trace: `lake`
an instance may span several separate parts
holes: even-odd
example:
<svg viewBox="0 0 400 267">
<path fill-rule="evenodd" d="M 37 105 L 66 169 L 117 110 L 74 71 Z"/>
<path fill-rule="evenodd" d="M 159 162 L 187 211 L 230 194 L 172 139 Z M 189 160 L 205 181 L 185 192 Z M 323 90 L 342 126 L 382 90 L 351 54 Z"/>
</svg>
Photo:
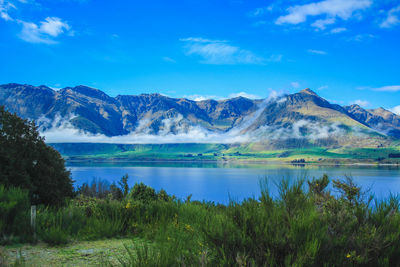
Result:
<svg viewBox="0 0 400 267">
<path fill-rule="evenodd" d="M 194 162 L 190 163 L 164 162 L 104 163 L 99 164 L 81 163 L 74 163 L 68 162 L 67 167 L 71 172 L 76 186 L 86 182 L 90 182 L 94 179 L 101 179 L 110 182 L 117 182 L 125 174 L 129 174 L 129 185 L 133 186 L 136 182 L 142 182 L 158 190 L 163 189 L 179 198 L 184 200 L 188 195 L 192 194 L 192 200 L 203 200 L 226 204 L 231 200 L 240 201 L 247 197 L 260 197 L 260 182 L 264 181 L 273 196 L 278 195 L 277 184 L 284 176 L 292 181 L 302 177 L 321 177 L 325 172 L 331 178 L 342 178 L 346 175 L 353 177 L 354 181 L 365 189 L 369 189 L 378 198 L 385 198 L 391 193 L 400 193 L 400 166 L 331 166 L 275 164 L 227 164 Z"/>
</svg>

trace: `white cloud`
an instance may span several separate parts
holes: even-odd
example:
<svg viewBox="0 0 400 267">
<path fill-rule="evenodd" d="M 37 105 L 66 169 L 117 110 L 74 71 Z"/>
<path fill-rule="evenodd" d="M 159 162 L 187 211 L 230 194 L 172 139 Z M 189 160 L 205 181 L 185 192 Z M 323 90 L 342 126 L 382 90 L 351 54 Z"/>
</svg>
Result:
<svg viewBox="0 0 400 267">
<path fill-rule="evenodd" d="M 380 91 L 395 92 L 400 91 L 400 85 L 393 85 L 391 86 L 385 86 L 377 88 L 373 88 L 374 91 Z"/>
<path fill-rule="evenodd" d="M 282 60 L 283 56 L 284 55 L 278 54 L 274 55 L 271 55 L 268 59 L 267 57 L 266 61 L 271 62 L 280 62 Z"/>
<path fill-rule="evenodd" d="M 336 21 L 336 19 L 334 18 L 325 18 L 327 19 L 322 19 L 316 20 L 313 24 L 312 22 L 311 26 L 317 28 L 321 30 L 325 30 L 326 29 L 326 25 L 330 25 L 335 23 Z"/>
<path fill-rule="evenodd" d="M 316 89 L 319 91 L 324 90 L 329 88 L 327 87 L 329 86 L 326 85 L 322 86 Z"/>
<path fill-rule="evenodd" d="M 376 38 L 376 36 L 372 34 L 359 34 L 355 36 L 348 39 L 350 41 L 355 41 L 359 42 L 371 39 Z"/>
<path fill-rule="evenodd" d="M 175 63 L 177 62 L 173 59 L 169 57 L 163 57 L 163 61 L 171 63 Z"/>
<path fill-rule="evenodd" d="M 53 44 L 58 43 L 53 39 L 62 34 L 70 31 L 70 26 L 59 18 L 55 17 L 47 17 L 44 21 L 40 22 L 40 26 L 32 22 L 27 22 L 20 20 L 17 21 L 22 25 L 22 29 L 19 36 L 22 40 L 32 43 L 38 43 Z"/>
<path fill-rule="evenodd" d="M 0 9 L 0 17 L 5 20 L 7 21 L 12 20 L 13 20 L 9 15 L 8 13 L 3 11 L 3 10 Z"/>
<path fill-rule="evenodd" d="M 330 33 L 335 34 L 347 31 L 347 28 L 341 27 L 337 28 L 335 28 L 330 31 Z"/>
<path fill-rule="evenodd" d="M 41 43 L 52 44 L 56 43 L 56 42 L 47 36 L 40 33 L 40 29 L 37 24 L 30 22 L 20 21 L 18 22 L 22 24 L 22 29 L 20 34 L 19 35 L 20 38 L 25 41 L 33 43 Z"/>
<path fill-rule="evenodd" d="M 308 17 L 325 16 L 325 19 L 315 21 L 313 26 L 324 30 L 326 24 L 333 24 L 336 18 L 339 18 L 343 20 L 347 20 L 352 17 L 355 12 L 366 9 L 372 5 L 372 0 L 324 0 L 324 1 L 309 3 L 309 4 L 290 6 L 287 10 L 287 14 L 280 17 L 274 22 L 279 25 L 286 24 L 298 24 L 302 23 L 306 21 Z"/>
<path fill-rule="evenodd" d="M 400 5 L 396 7 L 391 9 L 388 13 L 386 18 L 385 19 L 379 26 L 382 28 L 390 28 L 399 24 L 400 22 L 399 16 L 400 10 Z"/>
<path fill-rule="evenodd" d="M 263 15 L 268 12 L 271 12 L 273 9 L 273 5 L 269 5 L 271 6 L 265 7 L 257 8 L 251 12 L 248 13 L 248 16 L 253 17 L 258 17 Z"/>
<path fill-rule="evenodd" d="M 70 30 L 70 26 L 65 22 L 63 22 L 60 18 L 54 17 L 48 17 L 45 19 L 46 20 L 41 22 L 40 31 L 45 34 L 52 36 L 52 37 L 56 37 L 65 31 L 66 31 Z"/>
<path fill-rule="evenodd" d="M 239 97 L 243 97 L 251 99 L 262 99 L 262 97 L 257 95 L 244 92 L 240 92 L 236 93 L 232 93 L 225 97 L 214 95 L 202 95 L 198 94 L 190 95 L 184 95 L 183 97 L 191 100 L 198 101 L 202 101 L 211 99 L 216 100 L 221 100 Z"/>
<path fill-rule="evenodd" d="M 65 119 L 55 123 L 48 120 L 48 128 L 40 131 L 40 134 L 45 137 L 46 142 L 52 143 L 81 142 L 131 144 L 151 144 L 174 143 L 218 143 L 222 144 L 254 142 L 276 140 L 283 140 L 291 138 L 306 139 L 310 140 L 323 139 L 331 137 L 339 137 L 346 133 L 339 126 L 339 124 L 324 124 L 301 120 L 285 127 L 264 125 L 253 131 L 246 131 L 256 120 L 262 113 L 269 101 L 264 101 L 255 112 L 249 115 L 238 125 L 226 132 L 217 132 L 208 130 L 198 125 L 190 125 L 187 127 L 179 127 L 180 123 L 185 124 L 185 120 L 181 114 L 174 118 L 166 119 L 161 122 L 162 130 L 157 134 L 151 134 L 147 126 L 148 120 L 140 121 L 137 130 L 126 135 L 108 137 L 101 134 L 94 134 L 86 133 L 72 126 L 69 120 Z M 278 103 L 283 103 L 286 99 L 273 99 Z M 175 125 L 176 130 L 174 133 L 169 130 Z"/>
<path fill-rule="evenodd" d="M 53 44 L 57 43 L 54 39 L 61 34 L 66 33 L 71 36 L 74 34 L 69 25 L 57 17 L 48 17 L 43 21 L 38 24 L 32 22 L 28 22 L 21 19 L 13 19 L 9 14 L 10 9 L 17 9 L 15 5 L 11 2 L 17 1 L 0 0 L 0 18 L 1 18 L 7 21 L 14 21 L 22 25 L 22 29 L 18 36 L 23 40 L 29 42 L 34 43 L 38 43 Z M 19 3 L 25 4 L 29 3 L 33 3 L 35 1 L 22 0 L 18 0 Z"/>
<path fill-rule="evenodd" d="M 291 82 L 291 84 L 290 85 L 294 88 L 299 88 L 300 87 L 300 83 L 298 82 Z"/>
<path fill-rule="evenodd" d="M 307 53 L 322 55 L 326 55 L 327 53 L 325 51 L 319 50 L 310 49 L 306 51 L 309 52 Z"/>
<path fill-rule="evenodd" d="M 396 106 L 390 109 L 390 111 L 398 115 L 400 115 L 400 105 L 399 105 L 397 106 Z"/>
<path fill-rule="evenodd" d="M 211 99 L 215 100 L 219 100 L 224 98 L 223 97 L 214 95 L 205 95 L 196 94 L 192 95 L 185 95 L 182 97 L 195 101 L 202 101 Z"/>
<path fill-rule="evenodd" d="M 258 21 L 252 24 L 252 26 L 257 27 L 267 24 L 267 21 L 263 20 L 259 20 L 261 21 Z"/>
<path fill-rule="evenodd" d="M 354 104 L 358 105 L 362 107 L 365 107 L 369 105 L 370 104 L 369 102 L 365 100 L 358 99 L 354 101 L 349 104 Z"/>
<path fill-rule="evenodd" d="M 207 39 L 200 37 L 190 37 L 186 38 L 181 38 L 180 41 L 188 42 L 205 43 L 210 43 L 215 42 L 222 43 L 226 43 L 229 41 L 223 40 L 215 40 Z"/>
<path fill-rule="evenodd" d="M 200 37 L 192 37 L 188 38 L 184 38 L 179 40 L 185 42 L 185 47 L 184 45 L 186 55 L 196 55 L 201 57 L 202 59 L 199 63 L 206 64 L 259 64 L 263 63 L 264 59 L 255 55 L 250 51 L 241 48 L 237 46 L 230 45 L 227 41 L 205 39 Z"/>
<path fill-rule="evenodd" d="M 6 21 L 13 21 L 14 19 L 9 15 L 9 11 L 12 9 L 16 9 L 15 4 L 14 6 L 11 2 L 3 0 L 0 0 L 0 17 Z"/>
</svg>

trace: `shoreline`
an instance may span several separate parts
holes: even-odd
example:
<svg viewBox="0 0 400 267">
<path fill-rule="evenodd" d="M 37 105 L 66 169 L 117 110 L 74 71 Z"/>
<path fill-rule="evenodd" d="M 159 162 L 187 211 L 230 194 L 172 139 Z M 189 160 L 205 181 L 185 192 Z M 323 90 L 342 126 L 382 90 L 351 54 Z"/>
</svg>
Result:
<svg viewBox="0 0 400 267">
<path fill-rule="evenodd" d="M 377 163 L 365 162 L 361 161 L 349 163 L 337 162 L 320 162 L 310 162 L 294 163 L 290 161 L 278 160 L 239 160 L 235 159 L 231 160 L 188 160 L 170 159 L 138 160 L 121 159 L 103 158 L 94 158 L 92 159 L 65 159 L 66 164 L 71 163 L 136 163 L 185 163 L 189 164 L 194 163 L 201 163 L 208 164 L 206 163 L 223 164 L 246 164 L 250 165 L 255 164 L 278 165 L 287 165 L 302 166 L 306 165 L 325 166 L 390 166 L 395 166 L 400 167 L 400 162 L 394 163 Z"/>
</svg>

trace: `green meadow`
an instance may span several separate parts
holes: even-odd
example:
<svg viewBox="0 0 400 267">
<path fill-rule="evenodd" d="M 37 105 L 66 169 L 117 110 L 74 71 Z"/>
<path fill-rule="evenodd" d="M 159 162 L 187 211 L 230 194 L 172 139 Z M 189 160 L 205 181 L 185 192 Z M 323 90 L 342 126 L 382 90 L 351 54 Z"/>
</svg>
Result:
<svg viewBox="0 0 400 267">
<path fill-rule="evenodd" d="M 66 160 L 75 161 L 83 161 L 88 160 L 97 161 L 238 161 L 249 162 L 266 161 L 289 162 L 304 159 L 305 163 L 333 163 L 337 164 L 346 163 L 398 164 L 400 159 L 392 156 L 400 153 L 400 146 L 396 146 L 381 148 L 330 148 L 316 147 L 273 150 L 265 150 L 258 144 L 231 145 L 225 144 L 134 144 L 130 145 L 122 144 L 70 143 L 62 143 L 58 144 L 49 144 L 61 153 Z"/>
</svg>

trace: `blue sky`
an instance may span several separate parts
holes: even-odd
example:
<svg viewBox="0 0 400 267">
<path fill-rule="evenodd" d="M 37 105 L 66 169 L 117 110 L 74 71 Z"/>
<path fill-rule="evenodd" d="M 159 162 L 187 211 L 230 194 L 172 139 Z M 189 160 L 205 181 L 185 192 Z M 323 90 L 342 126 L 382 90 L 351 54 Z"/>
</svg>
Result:
<svg viewBox="0 0 400 267">
<path fill-rule="evenodd" d="M 110 95 L 158 92 L 173 97 L 187 97 L 193 99 L 229 97 L 239 95 L 254 97 L 267 97 L 272 91 L 290 93 L 309 87 L 328 100 L 343 105 L 357 103 L 368 108 L 384 107 L 400 113 L 400 1 L 386 0 L 259 1 L 223 0 L 142 1 L 66 0 L 0 0 L 0 83 L 16 82 L 37 85 L 43 84 L 56 88 L 82 84 L 101 89 Z"/>
</svg>

